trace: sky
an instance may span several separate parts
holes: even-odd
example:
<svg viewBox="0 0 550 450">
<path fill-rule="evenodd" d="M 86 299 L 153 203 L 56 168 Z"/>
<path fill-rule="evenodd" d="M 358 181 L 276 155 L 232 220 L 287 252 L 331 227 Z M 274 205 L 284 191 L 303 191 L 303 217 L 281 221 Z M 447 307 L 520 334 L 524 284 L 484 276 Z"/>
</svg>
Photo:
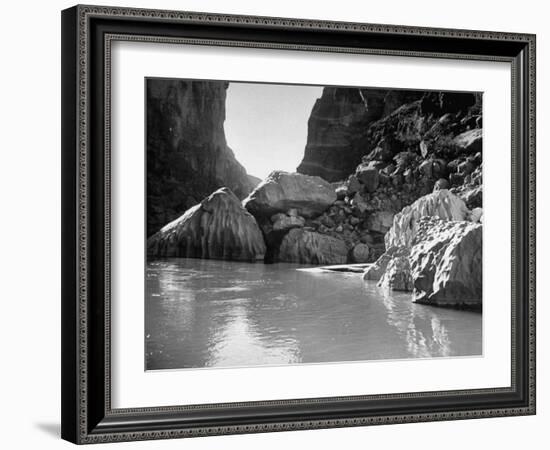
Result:
<svg viewBox="0 0 550 450">
<path fill-rule="evenodd" d="M 316 99 L 321 96 L 323 87 L 313 86 L 267 84 L 231 82 L 227 90 L 225 131 L 227 143 L 234 152 L 237 159 L 250 174 L 263 179 L 273 170 L 295 171 L 303 157 L 307 138 L 307 123 Z"/>
</svg>

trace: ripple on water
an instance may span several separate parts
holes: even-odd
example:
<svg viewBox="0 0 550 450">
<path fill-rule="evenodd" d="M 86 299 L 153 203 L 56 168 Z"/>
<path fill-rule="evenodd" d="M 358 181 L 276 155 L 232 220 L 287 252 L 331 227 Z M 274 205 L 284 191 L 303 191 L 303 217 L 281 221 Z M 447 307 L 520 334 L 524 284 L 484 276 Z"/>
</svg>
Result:
<svg viewBox="0 0 550 450">
<path fill-rule="evenodd" d="M 301 266 L 293 264 L 275 264 L 269 265 L 193 259 L 168 259 L 149 262 L 147 266 L 145 333 L 147 369 L 222 367 L 416 358 L 425 358 L 480 355 L 482 351 L 481 314 L 414 304 L 409 294 L 390 293 L 378 288 L 374 282 L 363 282 L 359 273 L 296 270 Z"/>
</svg>

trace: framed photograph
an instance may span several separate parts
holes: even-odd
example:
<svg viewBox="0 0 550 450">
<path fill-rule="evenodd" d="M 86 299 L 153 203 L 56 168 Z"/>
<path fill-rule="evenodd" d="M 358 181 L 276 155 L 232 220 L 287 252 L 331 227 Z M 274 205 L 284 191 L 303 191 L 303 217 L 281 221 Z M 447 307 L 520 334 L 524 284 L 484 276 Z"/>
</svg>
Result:
<svg viewBox="0 0 550 450">
<path fill-rule="evenodd" d="M 535 35 L 91 6 L 77 6 L 62 11 L 62 438 L 76 444 L 535 414 Z"/>
</svg>

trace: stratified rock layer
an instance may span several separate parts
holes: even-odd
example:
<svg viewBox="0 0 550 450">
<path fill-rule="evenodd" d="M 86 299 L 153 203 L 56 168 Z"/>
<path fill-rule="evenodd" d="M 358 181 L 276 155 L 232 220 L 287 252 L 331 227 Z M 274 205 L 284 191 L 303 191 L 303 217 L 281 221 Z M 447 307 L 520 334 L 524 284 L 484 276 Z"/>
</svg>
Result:
<svg viewBox="0 0 550 450">
<path fill-rule="evenodd" d="M 420 220 L 418 227 L 418 235 L 412 248 L 410 256 L 411 268 L 411 276 L 414 285 L 413 298 L 415 302 L 443 306 L 456 306 L 481 307 L 482 301 L 482 225 L 470 222 L 455 222 L 426 217 Z"/>
<path fill-rule="evenodd" d="M 229 83 L 218 81 L 197 81 L 153 78 L 147 80 L 147 236 L 151 235 L 209 194 L 223 186 L 229 187 L 239 198 L 244 198 L 256 184 L 256 178 L 248 176 L 242 165 L 236 160 L 232 150 L 227 146 L 224 130 L 226 90 Z"/>
<path fill-rule="evenodd" d="M 307 218 L 315 217 L 327 209 L 337 198 L 334 188 L 327 182 L 320 177 L 276 171 L 271 173 L 268 177 L 255 188 L 243 202 L 246 209 L 258 218 L 266 218 L 278 213 L 286 212 L 291 209 L 295 209 L 300 216 Z"/>
<path fill-rule="evenodd" d="M 289 231 L 283 239 L 280 247 L 278 259 L 283 262 L 290 262 L 306 264 L 318 264 L 322 265 L 339 264 L 343 264 L 347 262 L 348 250 L 344 241 L 330 236 L 298 228 Z"/>
<path fill-rule="evenodd" d="M 254 217 L 243 208 L 238 198 L 227 188 L 221 188 L 202 201 L 188 210 L 180 217 L 167 225 L 147 240 L 147 255 L 158 257 L 185 257 L 209 259 L 219 259 L 239 261 L 252 261 L 263 260 L 266 248 L 262 234 Z"/>
<path fill-rule="evenodd" d="M 304 174 L 320 176 L 329 181 L 343 180 L 355 170 L 365 152 L 364 133 L 369 124 L 388 114 L 404 103 L 419 99 L 422 93 L 418 91 L 392 91 L 385 89 L 372 89 L 325 87 L 322 96 L 315 102 L 308 124 L 308 137 L 304 158 L 296 171 Z"/>
</svg>

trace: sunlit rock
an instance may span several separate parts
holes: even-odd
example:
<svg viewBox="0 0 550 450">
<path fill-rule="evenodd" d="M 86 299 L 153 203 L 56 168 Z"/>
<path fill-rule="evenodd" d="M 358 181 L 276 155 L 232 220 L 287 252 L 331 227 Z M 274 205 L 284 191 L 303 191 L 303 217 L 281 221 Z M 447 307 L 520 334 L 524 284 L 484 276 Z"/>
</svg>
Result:
<svg viewBox="0 0 550 450">
<path fill-rule="evenodd" d="M 379 286 L 396 291 L 411 291 L 413 286 L 410 263 L 408 255 L 406 256 L 396 256 L 390 260 L 384 273 L 379 282 Z"/>
<path fill-rule="evenodd" d="M 469 215 L 469 211 L 462 199 L 445 189 L 441 189 L 420 198 L 411 205 L 406 207 L 394 217 L 393 224 L 391 228 L 385 236 L 385 242 L 386 248 L 398 246 L 410 247 L 413 239 L 417 233 L 418 221 L 425 216 L 434 217 L 446 220 L 461 221 L 467 220 Z"/>
<path fill-rule="evenodd" d="M 227 188 L 221 188 L 214 192 L 200 203 L 187 210 L 182 216 L 167 225 L 148 239 L 147 244 L 147 252 L 149 256 L 164 257 L 185 257 L 242 261 L 252 261 L 263 260 L 266 248 L 262 234 L 255 219 L 241 204 L 238 198 Z"/>
<path fill-rule="evenodd" d="M 385 273 L 389 263 L 393 260 L 392 259 L 404 256 L 408 257 L 409 253 L 408 249 L 403 247 L 392 247 L 387 249 L 385 253 L 380 256 L 375 262 L 365 269 L 363 276 L 363 280 L 379 281 Z"/>
<path fill-rule="evenodd" d="M 462 133 L 454 138 L 453 143 L 456 146 L 460 153 L 471 154 L 482 151 L 482 140 L 483 132 L 481 128 L 477 128 L 475 129 L 466 131 Z"/>
<path fill-rule="evenodd" d="M 301 228 L 293 228 L 285 236 L 282 241 L 279 249 L 278 260 L 284 262 L 292 262 L 306 264 L 319 264 L 323 265 L 336 264 L 343 264 L 347 262 L 348 248 L 343 240 L 330 236 L 311 231 L 305 230 Z"/>
<path fill-rule="evenodd" d="M 257 218 L 269 217 L 280 212 L 285 212 L 291 209 L 296 209 L 299 215 L 307 218 L 319 215 L 338 199 L 334 189 L 331 184 L 319 177 L 279 171 L 274 171 L 252 191 L 243 203 L 246 209 Z"/>
<path fill-rule="evenodd" d="M 482 302 L 482 224 L 464 221 L 458 222 L 425 217 L 419 221 L 416 238 L 410 254 L 411 274 L 414 286 L 413 293 L 414 302 L 443 306 L 457 306 L 480 307 Z"/>
</svg>

